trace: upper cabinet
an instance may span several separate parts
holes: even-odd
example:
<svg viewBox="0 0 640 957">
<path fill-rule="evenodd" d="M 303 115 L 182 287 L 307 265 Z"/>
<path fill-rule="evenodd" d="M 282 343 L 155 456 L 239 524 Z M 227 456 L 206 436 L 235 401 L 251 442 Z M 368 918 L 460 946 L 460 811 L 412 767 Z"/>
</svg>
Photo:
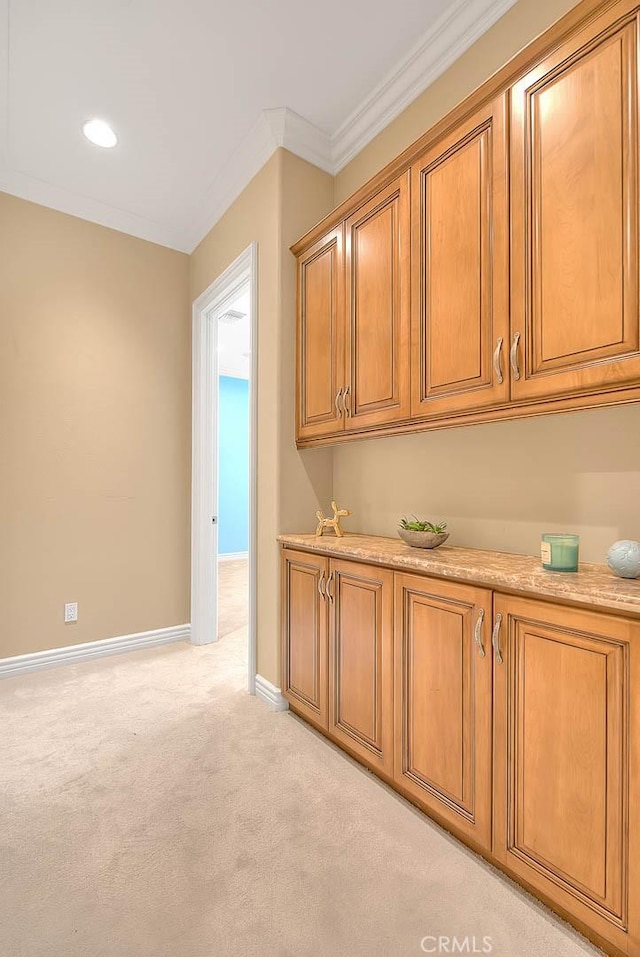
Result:
<svg viewBox="0 0 640 957">
<path fill-rule="evenodd" d="M 512 396 L 516 399 L 531 399 L 612 388 L 638 380 L 640 373 L 640 333 L 638 299 L 638 12 L 633 12 L 613 23 L 609 11 L 555 50 L 513 87 L 511 97 L 512 267 Z"/>
<path fill-rule="evenodd" d="M 342 409 L 339 401 L 343 388 L 344 340 L 344 268 L 343 241 L 344 229 L 342 224 L 312 245 L 298 261 L 298 337 L 297 384 L 297 434 L 301 438 L 331 435 L 343 428 Z"/>
<path fill-rule="evenodd" d="M 411 415 L 418 418 L 480 408 L 509 400 L 509 385 L 504 364 L 509 331 L 508 195 L 506 98 L 504 94 L 428 149 L 412 167 L 412 232 L 413 280 L 411 374 L 412 386 Z"/>
<path fill-rule="evenodd" d="M 395 421 L 409 417 L 410 236 L 409 177 L 408 171 L 347 219 L 345 241 L 347 323 L 346 340 L 346 361 L 343 399 L 346 429 L 354 430 Z"/>
<path fill-rule="evenodd" d="M 355 212 L 343 225 L 329 231 L 309 248 L 298 260 L 298 387 L 297 392 L 298 438 L 305 440 L 392 423 L 409 417 L 410 237 L 409 200 L 409 175 L 408 171 Z"/>
<path fill-rule="evenodd" d="M 640 0 L 603 1 L 600 7 L 586 0 L 562 19 L 294 247 L 299 265 L 297 441 L 300 446 L 340 441 L 378 431 L 384 434 L 640 400 L 640 135 L 639 96 Z"/>
</svg>

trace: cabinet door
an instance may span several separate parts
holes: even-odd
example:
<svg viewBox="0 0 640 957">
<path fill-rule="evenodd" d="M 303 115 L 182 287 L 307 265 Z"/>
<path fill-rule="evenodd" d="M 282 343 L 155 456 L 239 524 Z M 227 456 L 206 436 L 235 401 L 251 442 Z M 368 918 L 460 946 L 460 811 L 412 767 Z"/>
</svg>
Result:
<svg viewBox="0 0 640 957">
<path fill-rule="evenodd" d="M 629 639 L 640 640 L 640 625 L 604 615 L 524 599 L 496 596 L 495 613 L 502 616 L 497 642 L 502 660 L 494 660 L 495 752 L 494 854 L 514 873 L 626 951 L 628 943 L 623 930 L 627 925 L 627 835 L 629 763 Z"/>
<path fill-rule="evenodd" d="M 393 774 L 393 572 L 352 562 L 331 560 L 330 581 L 327 588 L 330 603 L 329 732 L 339 742 L 358 755 L 368 764 L 391 778 Z"/>
<path fill-rule="evenodd" d="M 484 589 L 415 576 L 396 574 L 395 691 L 396 719 L 395 779 L 397 784 L 415 800 L 482 846 L 489 848 L 491 843 L 491 768 L 492 672 L 490 646 L 491 592 Z"/>
<path fill-rule="evenodd" d="M 633 12 L 610 26 L 611 12 L 598 18 L 552 54 L 512 88 L 512 353 L 513 359 L 512 398 L 531 399 L 614 389 L 638 380 L 640 373 L 640 332 L 638 302 L 638 12 Z"/>
<path fill-rule="evenodd" d="M 343 412 L 340 400 L 344 386 L 344 280 L 343 229 L 341 225 L 314 244 L 298 261 L 297 392 L 297 438 L 304 438 L 330 435 L 342 430 L 344 426 Z"/>
<path fill-rule="evenodd" d="M 410 233 L 409 220 L 409 176 L 408 171 L 349 218 L 346 223 L 346 289 L 347 311 L 345 400 L 346 428 L 353 430 L 409 418 Z"/>
<path fill-rule="evenodd" d="M 282 563 L 282 618 L 282 692 L 294 709 L 314 724 L 326 730 L 328 709 L 327 657 L 328 653 L 326 599 L 324 595 L 324 586 L 327 577 L 328 560 L 320 556 L 284 549 Z"/>
<path fill-rule="evenodd" d="M 428 417 L 472 410 L 508 401 L 507 353 L 509 330 L 508 275 L 508 243 L 506 97 L 501 96 L 427 151 L 412 168 L 412 241 L 413 277 L 411 371 L 411 417 Z"/>
</svg>

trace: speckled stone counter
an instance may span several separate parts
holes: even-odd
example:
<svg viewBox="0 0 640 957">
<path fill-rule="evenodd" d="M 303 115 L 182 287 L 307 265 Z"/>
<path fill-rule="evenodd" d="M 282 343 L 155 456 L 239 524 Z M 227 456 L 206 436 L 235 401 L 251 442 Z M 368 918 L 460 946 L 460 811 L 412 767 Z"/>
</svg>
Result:
<svg viewBox="0 0 640 957">
<path fill-rule="evenodd" d="M 562 601 L 640 618 L 640 580 L 624 580 L 613 575 L 606 565 L 582 563 L 577 573 L 562 573 L 545 571 L 538 557 L 444 545 L 435 550 L 413 549 L 398 538 L 346 534 L 341 539 L 328 535 L 319 538 L 312 534 L 288 534 L 279 536 L 278 540 L 284 545 L 339 558 L 346 558 L 385 566 L 400 570 L 483 585 L 494 590 Z"/>
</svg>

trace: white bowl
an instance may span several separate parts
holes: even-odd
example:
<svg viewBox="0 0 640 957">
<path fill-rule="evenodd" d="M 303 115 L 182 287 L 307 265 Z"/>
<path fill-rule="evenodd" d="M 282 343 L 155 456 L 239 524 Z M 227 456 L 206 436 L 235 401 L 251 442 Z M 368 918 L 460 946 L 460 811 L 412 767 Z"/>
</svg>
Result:
<svg viewBox="0 0 640 957">
<path fill-rule="evenodd" d="M 408 545 L 419 548 L 432 549 L 436 548 L 443 544 L 449 537 L 449 532 L 436 533 L 427 531 L 420 531 L 398 528 L 398 534 Z"/>
</svg>

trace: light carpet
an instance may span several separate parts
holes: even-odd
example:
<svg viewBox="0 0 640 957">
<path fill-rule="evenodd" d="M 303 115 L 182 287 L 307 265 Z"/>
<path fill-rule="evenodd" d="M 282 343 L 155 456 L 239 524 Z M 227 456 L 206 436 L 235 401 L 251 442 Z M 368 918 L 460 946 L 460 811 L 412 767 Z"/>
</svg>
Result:
<svg viewBox="0 0 640 957">
<path fill-rule="evenodd" d="M 246 559 L 223 561 L 218 563 L 218 637 L 224 637 L 246 625 L 248 618 L 248 563 Z"/>
<path fill-rule="evenodd" d="M 9 679 L 0 683 L 1 781 L 0 953 L 5 957 L 356 957 L 415 957 L 433 946 L 432 937 L 491 938 L 491 953 L 505 957 L 581 957 L 599 953 L 570 929 L 289 713 L 270 713 L 262 702 L 245 695 L 246 632 L 241 629 L 212 646 L 196 647 L 183 643 Z"/>
</svg>

